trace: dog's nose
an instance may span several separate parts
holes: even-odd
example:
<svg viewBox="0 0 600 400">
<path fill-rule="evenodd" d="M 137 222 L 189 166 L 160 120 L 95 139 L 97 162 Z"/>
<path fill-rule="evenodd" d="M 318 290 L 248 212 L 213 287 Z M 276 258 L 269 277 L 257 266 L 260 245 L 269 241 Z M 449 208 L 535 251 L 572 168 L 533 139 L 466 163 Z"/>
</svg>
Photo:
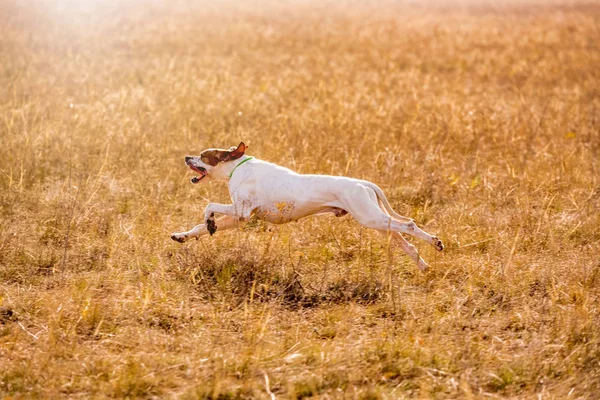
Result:
<svg viewBox="0 0 600 400">
<path fill-rule="evenodd" d="M 187 157 L 186 155 L 185 160 L 186 163 L 192 159 L 194 157 L 188 156 Z"/>
</svg>

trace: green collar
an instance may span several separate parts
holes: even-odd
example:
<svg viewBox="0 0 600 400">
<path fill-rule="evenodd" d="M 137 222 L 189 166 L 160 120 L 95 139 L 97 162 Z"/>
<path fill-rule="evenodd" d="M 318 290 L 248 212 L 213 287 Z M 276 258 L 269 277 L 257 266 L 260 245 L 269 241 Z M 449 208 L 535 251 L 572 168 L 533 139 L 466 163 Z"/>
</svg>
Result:
<svg viewBox="0 0 600 400">
<path fill-rule="evenodd" d="M 238 164 L 236 166 L 232 171 L 229 176 L 229 178 L 230 180 L 234 172 L 239 166 L 252 159 L 255 157 L 251 156 L 250 157 L 244 160 Z"/>
</svg>

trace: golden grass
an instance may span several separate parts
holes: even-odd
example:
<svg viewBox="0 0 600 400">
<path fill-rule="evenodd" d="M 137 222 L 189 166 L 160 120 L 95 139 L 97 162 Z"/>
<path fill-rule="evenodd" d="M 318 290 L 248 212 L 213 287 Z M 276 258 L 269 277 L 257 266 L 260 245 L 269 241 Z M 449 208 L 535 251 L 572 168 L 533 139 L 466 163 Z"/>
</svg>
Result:
<svg viewBox="0 0 600 400">
<path fill-rule="evenodd" d="M 480 398 L 485 397 L 598 398 L 600 383 L 600 182 L 600 6 L 574 1 L 492 3 L 484 0 L 447 2 L 270 2 L 176 3 L 32 1 L 0 3 L 0 397 L 127 397 L 250 398 L 327 396 L 331 398 Z M 395 209 L 446 241 L 446 251 L 440 255 L 421 242 L 415 242 L 433 268 L 423 275 L 400 250 L 390 250 L 386 241 L 347 218 L 319 217 L 280 227 L 251 222 L 245 229 L 179 245 L 169 235 L 197 224 L 208 201 L 228 202 L 226 186 L 219 184 L 192 186 L 182 156 L 210 147 L 228 147 L 242 140 L 251 145 L 249 154 L 305 172 L 349 175 L 370 180 L 383 187 Z"/>
</svg>

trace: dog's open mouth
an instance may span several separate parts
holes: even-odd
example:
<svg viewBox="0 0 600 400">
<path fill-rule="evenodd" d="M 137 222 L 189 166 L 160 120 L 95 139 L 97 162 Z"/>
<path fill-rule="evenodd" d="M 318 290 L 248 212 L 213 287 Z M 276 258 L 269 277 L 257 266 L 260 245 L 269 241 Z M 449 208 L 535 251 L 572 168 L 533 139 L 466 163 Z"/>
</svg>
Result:
<svg viewBox="0 0 600 400">
<path fill-rule="evenodd" d="M 191 177 L 191 182 L 195 184 L 199 183 L 207 174 L 207 170 L 202 167 L 197 167 L 190 165 L 190 168 L 196 172 L 200 174 L 200 176 L 194 176 L 192 179 Z"/>
</svg>

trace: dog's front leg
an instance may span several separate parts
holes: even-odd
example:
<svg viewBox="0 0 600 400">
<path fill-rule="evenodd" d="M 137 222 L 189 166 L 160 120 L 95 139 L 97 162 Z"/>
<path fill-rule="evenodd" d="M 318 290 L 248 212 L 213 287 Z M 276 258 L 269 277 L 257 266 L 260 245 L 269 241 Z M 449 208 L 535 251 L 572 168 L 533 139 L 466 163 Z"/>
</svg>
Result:
<svg viewBox="0 0 600 400">
<path fill-rule="evenodd" d="M 204 218 L 206 228 L 211 236 L 215 233 L 217 229 L 217 225 L 214 217 L 216 212 L 222 214 L 238 219 L 238 221 L 244 220 L 250 216 L 250 210 L 244 210 L 243 208 L 236 206 L 236 204 L 227 205 L 214 203 L 209 203 L 206 208 Z"/>
<path fill-rule="evenodd" d="M 196 239 L 209 233 L 207 229 L 205 224 L 198 224 L 189 231 L 185 232 L 172 233 L 171 239 L 178 242 L 183 243 L 193 238 L 197 238 Z M 237 228 L 240 224 L 239 218 L 227 216 L 224 216 L 216 221 L 219 227 L 219 231 L 223 231 L 229 229 Z"/>
</svg>

